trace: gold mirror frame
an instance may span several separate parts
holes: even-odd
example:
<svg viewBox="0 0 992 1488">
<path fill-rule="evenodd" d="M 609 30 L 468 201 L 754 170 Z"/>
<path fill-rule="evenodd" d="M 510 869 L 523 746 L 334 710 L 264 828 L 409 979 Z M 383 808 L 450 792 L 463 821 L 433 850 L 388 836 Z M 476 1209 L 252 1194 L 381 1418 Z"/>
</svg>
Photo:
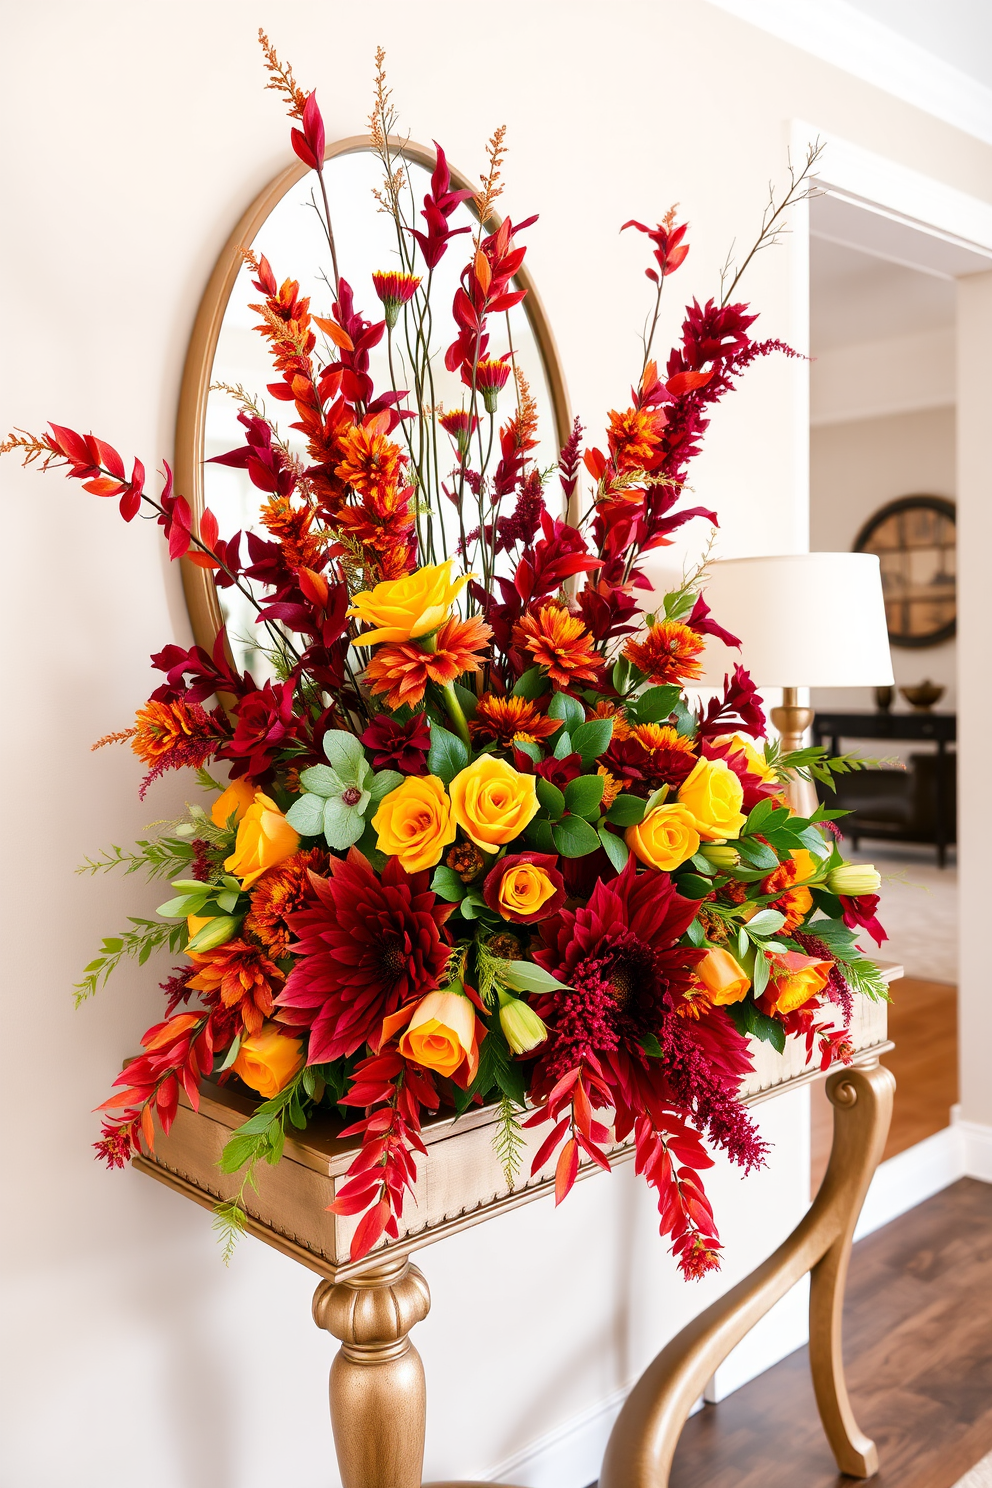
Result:
<svg viewBox="0 0 992 1488">
<path fill-rule="evenodd" d="M 197 521 L 204 508 L 203 464 L 205 420 L 215 354 L 232 290 L 243 264 L 240 250 L 251 246 L 260 229 L 288 191 L 307 174 L 308 167 L 298 160 L 284 169 L 259 194 L 243 214 L 221 252 L 206 287 L 198 309 L 184 365 L 176 423 L 175 456 L 176 489 L 185 496 Z M 514 277 L 519 287 L 528 291 L 523 304 L 540 352 L 551 397 L 559 448 L 564 444 L 572 428 L 564 377 L 550 325 L 529 273 L 522 267 Z M 183 558 L 181 564 L 184 593 L 196 642 L 210 651 L 223 622 L 218 596 L 210 573 Z M 391 138 L 390 144 L 408 160 L 432 171 L 436 162 L 435 152 L 411 141 Z M 324 160 L 369 150 L 368 135 L 348 137 L 326 147 Z M 468 178 L 448 163 L 453 187 L 476 191 Z M 483 223 L 487 231 L 496 231 L 501 220 L 495 213 Z"/>
</svg>

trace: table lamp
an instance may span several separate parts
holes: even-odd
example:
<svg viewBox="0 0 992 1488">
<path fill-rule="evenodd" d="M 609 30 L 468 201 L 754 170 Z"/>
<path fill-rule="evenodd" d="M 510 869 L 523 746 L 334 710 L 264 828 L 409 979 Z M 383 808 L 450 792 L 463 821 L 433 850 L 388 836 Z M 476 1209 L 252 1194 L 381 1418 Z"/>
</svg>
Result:
<svg viewBox="0 0 992 1488">
<path fill-rule="evenodd" d="M 703 659 L 704 671 L 696 686 L 721 688 L 724 677 L 740 660 L 759 687 L 782 687 L 782 706 L 771 709 L 771 720 L 781 735 L 783 752 L 799 749 L 815 714 L 812 708 L 798 705 L 798 687 L 868 687 L 893 683 L 879 560 L 875 554 L 819 552 L 722 560 L 711 563 L 702 592 L 718 623 L 742 640 L 740 653 L 710 636 Z M 789 784 L 789 800 L 798 813 L 808 817 L 818 804 L 814 783 L 794 777 Z"/>
</svg>

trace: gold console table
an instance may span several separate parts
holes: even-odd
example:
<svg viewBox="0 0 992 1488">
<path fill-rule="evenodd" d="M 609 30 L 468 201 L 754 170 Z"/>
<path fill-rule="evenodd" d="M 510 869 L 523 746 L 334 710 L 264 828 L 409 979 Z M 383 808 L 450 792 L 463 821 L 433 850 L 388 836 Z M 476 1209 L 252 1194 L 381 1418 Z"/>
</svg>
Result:
<svg viewBox="0 0 992 1488">
<path fill-rule="evenodd" d="M 247 1228 L 252 1234 L 321 1276 L 313 1301 L 314 1321 L 341 1341 L 330 1372 L 330 1412 L 343 1488 L 421 1488 L 426 1415 L 424 1366 L 408 1335 L 430 1310 L 429 1290 L 410 1253 L 554 1190 L 553 1161 L 529 1181 L 509 1189 L 491 1147 L 492 1111 L 479 1109 L 431 1122 L 422 1133 L 429 1150 L 396 1240 L 386 1240 L 358 1264 L 347 1259 L 356 1221 L 326 1212 L 355 1153 L 354 1143 L 337 1139 L 329 1121 L 287 1141 L 281 1163 L 257 1170 L 258 1190 L 247 1198 Z M 856 1424 L 845 1388 L 840 1321 L 853 1230 L 887 1135 L 895 1080 L 878 1059 L 888 1048 L 885 1007 L 858 997 L 852 1027 L 855 1061 L 827 1076 L 827 1094 L 834 1107 L 833 1145 L 827 1174 L 806 1217 L 772 1256 L 685 1327 L 650 1364 L 630 1394 L 613 1429 L 600 1473 L 599 1488 L 665 1488 L 681 1428 L 709 1378 L 745 1335 L 802 1276 L 810 1272 L 810 1360 L 819 1414 L 841 1472 L 866 1478 L 878 1469 L 876 1449 Z M 222 1173 L 217 1162 L 230 1133 L 253 1112 L 254 1102 L 227 1087 L 206 1086 L 198 1114 L 182 1103 L 168 1137 L 157 1136 L 155 1157 L 136 1156 L 133 1166 L 203 1206 L 234 1197 L 240 1182 Z M 781 1057 L 763 1043 L 754 1047 L 755 1070 L 745 1086 L 745 1102 L 752 1105 L 818 1078 L 818 1067 L 806 1068 L 804 1043 L 792 1039 Z M 541 1130 L 525 1131 L 524 1174 L 543 1137 Z M 632 1146 L 616 1146 L 613 1161 L 633 1156 Z M 580 1178 L 599 1171 L 590 1163 L 580 1168 Z M 902 973 L 892 965 L 883 970 L 889 981 Z M 424 1488 L 474 1488 L 448 1482 Z"/>
</svg>

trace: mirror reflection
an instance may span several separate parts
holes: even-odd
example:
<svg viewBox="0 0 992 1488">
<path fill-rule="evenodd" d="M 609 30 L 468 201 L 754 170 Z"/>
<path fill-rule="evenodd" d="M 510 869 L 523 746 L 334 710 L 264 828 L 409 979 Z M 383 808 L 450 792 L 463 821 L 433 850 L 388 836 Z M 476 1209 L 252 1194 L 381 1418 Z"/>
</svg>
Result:
<svg viewBox="0 0 992 1488">
<path fill-rule="evenodd" d="M 258 333 L 259 313 L 250 307 L 260 301 L 250 268 L 242 266 L 227 304 L 213 362 L 204 431 L 204 461 L 242 445 L 244 432 L 237 419 L 246 393 L 275 424 L 286 445 L 306 463 L 304 436 L 291 427 L 297 414 L 292 404 L 279 403 L 264 391 L 275 378 L 265 339 Z M 382 307 L 372 286 L 373 272 L 401 268 L 393 218 L 379 209 L 374 193 L 381 185 L 381 163 L 369 149 L 327 159 L 325 171 L 340 272 L 353 288 L 356 308 L 372 321 L 382 318 Z M 311 196 L 312 175 L 290 187 L 253 238 L 252 252 L 267 259 L 278 282 L 296 279 L 314 314 L 329 318 L 334 297 L 329 278 L 327 241 Z M 559 444 L 550 379 L 525 301 L 490 322 L 491 358 L 512 352 L 513 361 L 526 378 L 537 407 L 539 446 L 534 455 L 538 470 L 546 470 L 557 462 Z M 455 238 L 434 272 L 432 289 L 435 403 L 447 411 L 463 408 L 468 392 L 457 373 L 444 367 L 444 350 L 457 333 L 450 309 L 471 244 L 470 233 Z M 262 532 L 257 513 L 264 498 L 243 470 L 205 462 L 203 470 L 203 500 L 217 516 L 222 534 L 251 530 Z M 272 673 L 267 657 L 259 649 L 253 610 L 236 589 L 221 589 L 217 594 L 235 662 L 260 680 Z M 371 352 L 370 374 L 378 390 L 412 388 L 401 338 L 393 337 L 393 383 L 385 337 Z M 405 165 L 414 216 L 430 184 L 430 170 L 407 158 Z M 441 520 L 449 553 L 460 542 L 455 508 L 442 500 Z M 477 219 L 465 202 L 452 215 L 449 225 L 477 230 Z M 497 427 L 512 411 L 515 389 L 512 377 L 500 396 Z"/>
</svg>

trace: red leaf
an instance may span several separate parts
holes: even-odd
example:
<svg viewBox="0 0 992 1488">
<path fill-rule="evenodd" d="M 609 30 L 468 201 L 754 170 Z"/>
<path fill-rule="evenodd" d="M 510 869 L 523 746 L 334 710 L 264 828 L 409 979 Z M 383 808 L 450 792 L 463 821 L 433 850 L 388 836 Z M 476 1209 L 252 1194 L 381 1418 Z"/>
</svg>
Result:
<svg viewBox="0 0 992 1488">
<path fill-rule="evenodd" d="M 351 337 L 333 320 L 316 316 L 312 316 L 313 321 L 329 338 L 336 346 L 345 351 L 353 351 L 355 347 Z"/>
<path fill-rule="evenodd" d="M 219 536 L 219 525 L 216 517 L 209 508 L 205 508 L 200 519 L 200 539 L 210 549 L 215 549 Z"/>
<path fill-rule="evenodd" d="M 350 1249 L 350 1257 L 354 1262 L 366 1256 L 381 1236 L 390 1216 L 389 1200 L 384 1198 L 362 1218 L 356 1230 Z"/>
<path fill-rule="evenodd" d="M 123 482 L 126 478 L 126 473 L 122 458 L 114 448 L 104 441 L 91 434 L 86 439 L 87 446 L 95 457 L 94 463 L 101 465 L 113 476 Z"/>
<path fill-rule="evenodd" d="M 90 493 L 105 497 L 118 494 L 124 487 L 119 480 L 101 476 L 84 482 L 83 489 Z"/>
<path fill-rule="evenodd" d="M 565 1118 L 556 1126 L 540 1148 L 531 1165 L 531 1175 L 533 1176 L 546 1164 L 555 1148 L 570 1125 L 568 1118 Z"/>
<path fill-rule="evenodd" d="M 317 158 L 307 142 L 302 132 L 294 128 L 291 131 L 291 140 L 292 148 L 301 160 L 312 169 L 316 169 L 318 164 Z M 367 1253 L 363 1250 L 362 1254 Z"/>
<path fill-rule="evenodd" d="M 64 455 L 74 464 L 86 467 L 93 465 L 90 453 L 85 440 L 82 436 L 66 427 L 50 423 L 56 443 Z"/>
<path fill-rule="evenodd" d="M 570 1138 L 562 1149 L 556 1166 L 555 1183 L 556 1206 L 562 1202 L 569 1192 L 574 1183 L 578 1171 L 579 1151 L 578 1144 L 574 1138 Z"/>
<path fill-rule="evenodd" d="M 675 374 L 665 383 L 667 391 L 676 397 L 695 390 L 703 386 L 711 380 L 715 371 L 715 367 L 706 372 L 688 371 Z"/>
</svg>

